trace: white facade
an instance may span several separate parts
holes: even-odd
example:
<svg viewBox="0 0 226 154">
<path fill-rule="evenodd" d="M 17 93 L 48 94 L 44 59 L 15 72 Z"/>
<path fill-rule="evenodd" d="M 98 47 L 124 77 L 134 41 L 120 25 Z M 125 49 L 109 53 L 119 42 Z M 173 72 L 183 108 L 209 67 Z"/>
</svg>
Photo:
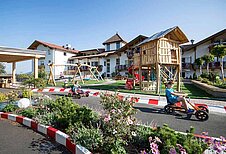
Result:
<svg viewBox="0 0 226 154">
<path fill-rule="evenodd" d="M 184 51 L 182 55 L 182 63 L 184 62 L 186 64 L 190 65 L 194 64 L 195 60 L 195 59 L 203 57 L 205 55 L 211 54 L 210 53 L 210 49 L 209 49 L 211 45 L 216 42 L 226 42 L 226 33 L 224 33 L 222 34 L 217 36 L 212 38 L 213 39 L 208 39 L 204 42 L 200 43 L 198 42 L 197 44 L 199 45 L 195 45 L 192 49 Z M 182 66 L 182 77 L 187 78 L 193 77 L 193 75 L 195 72 L 198 77 L 200 74 L 200 70 L 198 69 L 195 70 L 191 67 L 187 68 L 183 67 L 183 63 Z M 214 72 L 220 75 L 221 77 L 221 72 L 219 68 L 210 68 L 210 72 Z M 226 77 L 226 67 L 224 67 L 224 73 Z M 206 68 L 203 68 L 202 71 L 204 73 L 206 72 Z M 217 58 L 215 56 L 215 60 L 214 63 L 216 63 L 217 62 Z M 224 64 L 226 61 L 226 57 L 224 57 Z M 220 62 L 221 60 L 219 57 L 218 62 Z"/>
<path fill-rule="evenodd" d="M 116 43 L 105 44 L 105 51 L 111 51 L 116 50 L 120 48 L 126 44 L 122 42 L 118 42 L 119 44 L 119 48 L 117 48 L 117 43 L 115 42 Z M 108 44 L 110 47 L 111 48 L 108 48 Z"/>
<path fill-rule="evenodd" d="M 45 66 L 45 70 L 48 74 L 50 71 L 48 64 L 52 63 L 57 64 L 67 64 L 68 58 L 69 58 L 76 55 L 73 53 L 68 52 L 61 50 L 56 49 L 52 49 L 48 47 L 44 46 L 41 44 L 37 46 L 37 50 L 46 51 L 46 55 L 45 59 L 39 59 L 38 63 L 39 67 L 40 65 L 44 65 Z M 55 66 L 53 70 L 53 72 L 55 76 L 55 78 L 58 78 L 62 71 L 62 73 L 67 70 L 67 66 Z M 34 68 L 32 64 L 32 71 L 33 69 Z"/>
</svg>

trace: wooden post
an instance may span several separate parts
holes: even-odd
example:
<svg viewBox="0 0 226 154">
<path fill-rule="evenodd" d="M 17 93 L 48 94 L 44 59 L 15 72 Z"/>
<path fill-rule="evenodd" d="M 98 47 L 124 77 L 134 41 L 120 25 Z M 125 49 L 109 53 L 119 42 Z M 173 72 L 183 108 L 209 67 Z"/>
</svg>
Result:
<svg viewBox="0 0 226 154">
<path fill-rule="evenodd" d="M 178 72 L 177 70 L 178 74 L 177 72 L 177 91 L 180 91 L 180 81 L 181 83 L 180 74 L 180 64 L 177 68 Z"/>
<path fill-rule="evenodd" d="M 79 71 L 80 78 L 83 84 L 84 84 L 84 82 L 80 69 L 80 65 L 78 68 L 78 73 Z"/>
<path fill-rule="evenodd" d="M 38 58 L 34 58 L 34 78 L 37 79 L 38 77 Z"/>
<path fill-rule="evenodd" d="M 140 49 L 140 56 L 139 69 L 139 82 L 140 90 L 142 90 L 142 51 L 140 47 L 139 51 Z"/>
<path fill-rule="evenodd" d="M 73 80 L 73 84 L 75 82 L 75 78 L 78 72 L 78 66 L 76 71 L 76 66 L 75 68 L 75 72 L 73 78 L 72 82 Z"/>
<path fill-rule="evenodd" d="M 98 78 L 96 76 L 92 71 L 92 67 L 90 67 L 89 71 L 90 69 L 90 72 L 95 79 L 99 82 Z"/>
<path fill-rule="evenodd" d="M 54 85 L 55 86 L 56 86 L 55 79 L 54 80 L 53 70 L 54 64 L 52 63 L 53 64 L 49 64 L 50 70 L 49 78 L 47 84 L 48 82 L 48 84 L 52 82 Z"/>
<path fill-rule="evenodd" d="M 160 82 L 160 66 L 157 62 L 156 64 L 156 83 L 157 81 L 156 86 L 156 93 L 159 94 L 160 92 L 160 85 L 161 87 Z"/>
<path fill-rule="evenodd" d="M 12 83 L 14 84 L 16 81 L 16 62 L 13 62 L 12 65 Z"/>
</svg>

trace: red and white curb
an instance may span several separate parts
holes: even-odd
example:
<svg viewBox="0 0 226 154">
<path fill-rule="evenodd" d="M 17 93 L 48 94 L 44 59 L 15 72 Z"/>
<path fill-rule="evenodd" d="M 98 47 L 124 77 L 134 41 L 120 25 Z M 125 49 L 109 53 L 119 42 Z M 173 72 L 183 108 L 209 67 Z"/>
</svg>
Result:
<svg viewBox="0 0 226 154">
<path fill-rule="evenodd" d="M 123 99 L 125 98 L 129 98 L 137 103 L 145 104 L 150 105 L 154 105 L 163 107 L 163 106 L 167 105 L 167 102 L 165 101 L 161 101 L 157 99 L 143 98 L 137 97 L 134 95 L 133 97 L 133 94 L 122 94 L 118 93 L 118 96 Z M 206 106 L 209 110 L 211 112 L 226 113 L 226 106 L 207 105 L 206 104 L 193 103 L 197 106 L 202 105 L 202 106 Z M 47 88 L 43 89 L 32 89 L 33 92 L 69 92 L 72 90 L 69 88 Z M 81 89 L 84 91 L 88 91 L 90 92 L 90 96 L 100 97 L 101 92 L 105 92 L 103 91 L 91 90 L 85 89 Z M 116 92 L 109 92 L 109 90 L 107 93 L 113 94 Z"/>
<path fill-rule="evenodd" d="M 91 154 L 91 152 L 85 148 L 79 145 L 77 145 L 71 141 L 69 136 L 66 134 L 50 126 L 46 126 L 38 123 L 33 120 L 26 117 L 20 116 L 13 114 L 8 113 L 0 112 L 0 118 L 8 119 L 19 123 L 24 125 L 28 127 L 33 129 L 33 130 L 38 132 L 44 134 L 53 139 L 58 143 L 62 144 L 63 145 L 70 151 L 74 154 Z"/>
</svg>

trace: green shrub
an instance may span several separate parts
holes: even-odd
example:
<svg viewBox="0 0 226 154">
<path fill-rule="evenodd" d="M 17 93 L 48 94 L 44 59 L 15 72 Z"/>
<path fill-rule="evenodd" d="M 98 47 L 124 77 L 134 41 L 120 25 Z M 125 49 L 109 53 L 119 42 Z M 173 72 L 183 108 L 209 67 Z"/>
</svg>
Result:
<svg viewBox="0 0 226 154">
<path fill-rule="evenodd" d="M 15 105 L 13 104 L 7 104 L 3 109 L 2 111 L 5 112 L 13 112 L 17 109 L 19 108 Z"/>
<path fill-rule="evenodd" d="M 196 80 L 197 78 L 197 76 L 195 72 L 193 74 L 193 79 Z"/>
<path fill-rule="evenodd" d="M 197 79 L 198 81 L 202 81 L 203 79 L 203 78 L 199 76 Z"/>
<path fill-rule="evenodd" d="M 155 134 L 153 130 L 153 128 L 146 126 L 139 125 L 141 126 L 137 126 L 135 131 L 133 132 L 132 133 L 132 144 L 139 149 L 140 148 L 146 149 L 150 149 L 150 144 L 151 143 L 147 142 L 149 137 L 151 136 L 155 136 Z"/>
<path fill-rule="evenodd" d="M 202 78 L 206 78 L 209 79 L 209 74 L 207 73 L 203 73 L 200 75 Z"/>
<path fill-rule="evenodd" d="M 206 78 L 204 78 L 200 81 L 203 83 L 208 83 L 210 81 Z"/>
<path fill-rule="evenodd" d="M 6 99 L 10 102 L 15 102 L 13 101 L 18 100 L 18 93 L 15 91 L 11 91 L 6 94 Z"/>
<path fill-rule="evenodd" d="M 0 103 L 4 101 L 5 99 L 6 101 L 6 95 L 4 93 L 0 93 Z"/>
<path fill-rule="evenodd" d="M 22 92 L 22 97 L 24 98 L 28 98 L 32 97 L 33 93 L 32 91 L 28 89 L 24 89 Z"/>
<path fill-rule="evenodd" d="M 100 129 L 98 128 L 90 128 L 83 127 L 79 128 L 75 128 L 76 130 L 72 136 L 71 136 L 75 143 L 76 143 L 85 147 L 91 151 L 93 152 L 100 151 L 103 144 L 103 135 Z"/>
<path fill-rule="evenodd" d="M 38 79 L 34 79 L 33 83 L 35 88 L 37 88 L 42 89 L 46 87 L 47 81 L 45 79 L 41 78 L 36 78 Z"/>
<path fill-rule="evenodd" d="M 32 118 L 37 114 L 35 113 L 37 113 L 35 109 L 31 107 L 24 109 L 19 112 L 19 114 L 20 114 L 25 117 Z"/>
<path fill-rule="evenodd" d="M 135 124 L 135 120 L 134 115 L 136 111 L 133 107 L 133 103 L 127 100 L 122 99 L 121 97 L 115 94 L 116 95 L 106 94 L 102 94 L 100 103 L 102 104 L 104 109 L 106 112 L 105 116 L 103 120 L 104 121 L 103 125 L 104 141 L 103 151 L 106 153 L 124 153 L 125 151 L 125 145 L 127 145 L 129 140 L 133 137 L 131 133 Z"/>
</svg>

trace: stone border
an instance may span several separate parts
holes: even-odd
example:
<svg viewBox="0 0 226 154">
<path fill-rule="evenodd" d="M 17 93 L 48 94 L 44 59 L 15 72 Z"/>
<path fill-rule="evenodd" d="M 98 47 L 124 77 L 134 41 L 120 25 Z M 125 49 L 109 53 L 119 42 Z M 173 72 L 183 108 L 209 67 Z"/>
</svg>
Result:
<svg viewBox="0 0 226 154">
<path fill-rule="evenodd" d="M 197 87 L 203 90 L 209 94 L 210 94 L 216 97 L 226 98 L 226 89 L 221 88 L 206 84 L 207 83 L 203 83 L 199 81 L 193 80 L 190 81 Z"/>
<path fill-rule="evenodd" d="M 66 134 L 50 126 L 46 126 L 38 123 L 33 120 L 26 117 L 20 116 L 13 114 L 8 113 L 0 112 L 0 118 L 8 119 L 19 123 L 24 125 L 34 130 L 35 131 L 46 135 L 58 143 L 65 146 L 68 150 L 74 154 L 91 154 L 91 152 L 85 148 L 72 142 L 69 136 L 69 135 Z"/>
</svg>

